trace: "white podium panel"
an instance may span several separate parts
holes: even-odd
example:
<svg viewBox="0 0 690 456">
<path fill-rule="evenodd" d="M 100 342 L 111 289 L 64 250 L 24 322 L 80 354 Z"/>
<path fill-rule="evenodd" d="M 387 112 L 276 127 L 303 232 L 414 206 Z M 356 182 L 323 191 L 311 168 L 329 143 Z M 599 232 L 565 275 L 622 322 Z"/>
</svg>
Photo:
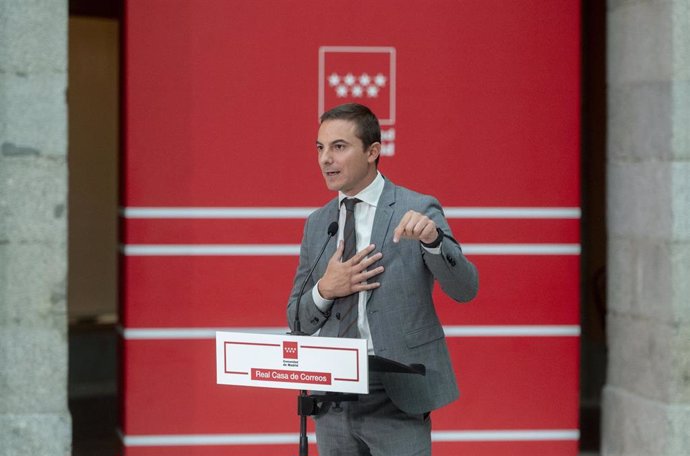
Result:
<svg viewBox="0 0 690 456">
<path fill-rule="evenodd" d="M 261 334 L 230 332 L 216 332 L 217 384 L 290 389 L 368 394 L 368 367 L 367 344 L 366 339 L 357 339 Z"/>
</svg>

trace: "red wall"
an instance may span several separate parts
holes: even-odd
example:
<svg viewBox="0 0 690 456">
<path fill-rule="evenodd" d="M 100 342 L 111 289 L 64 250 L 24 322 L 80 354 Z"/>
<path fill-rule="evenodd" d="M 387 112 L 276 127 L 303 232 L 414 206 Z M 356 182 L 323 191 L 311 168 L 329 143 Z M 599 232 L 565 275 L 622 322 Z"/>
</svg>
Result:
<svg viewBox="0 0 690 456">
<path fill-rule="evenodd" d="M 380 164 L 382 173 L 399 184 L 437 196 L 449 212 L 451 227 L 481 274 L 480 294 L 471 304 L 457 305 L 438 292 L 437 307 L 447 332 L 462 395 L 457 402 L 433 414 L 434 455 L 576 455 L 577 449 L 579 338 L 579 2 L 570 0 L 374 1 L 127 0 L 124 24 L 124 145 L 122 207 L 122 433 L 126 455 L 296 454 L 298 424 L 294 392 L 216 386 L 213 328 L 283 328 L 305 213 L 330 199 L 319 172 L 314 144 L 320 107 L 353 100 L 370 104 L 396 134 Z M 340 98 L 325 78 L 350 71 L 387 77 L 376 98 Z M 298 208 L 298 214 L 284 219 L 274 208 Z M 223 209 L 213 217 L 199 215 L 199 208 Z M 163 208 L 184 208 L 172 215 L 159 212 Z M 238 214 L 239 207 L 258 210 L 248 215 Z M 249 247 L 249 253 L 238 253 L 236 247 Z M 515 215 L 513 208 L 532 208 Z M 201 253 L 186 246 L 202 246 Z"/>
</svg>

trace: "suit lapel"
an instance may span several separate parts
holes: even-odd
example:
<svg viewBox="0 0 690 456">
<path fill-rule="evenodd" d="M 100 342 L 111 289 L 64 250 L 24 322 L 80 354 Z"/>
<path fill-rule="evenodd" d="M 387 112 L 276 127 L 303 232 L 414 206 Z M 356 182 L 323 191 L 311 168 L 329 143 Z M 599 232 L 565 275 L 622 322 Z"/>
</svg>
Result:
<svg viewBox="0 0 690 456">
<path fill-rule="evenodd" d="M 370 242 L 376 246 L 375 251 L 383 251 L 385 247 L 385 241 L 388 233 L 391 227 L 392 216 L 394 212 L 395 198 L 395 185 L 386 179 L 383 191 L 379 199 L 374 220 Z M 372 290 L 368 299 L 370 301 L 376 290 Z M 384 259 L 385 261 L 385 252 Z"/>
<path fill-rule="evenodd" d="M 338 200 L 336 197 L 329 205 L 327 210 L 325 212 L 324 210 L 325 218 L 322 223 L 318 223 L 318 226 L 324 226 L 324 237 L 316 243 L 314 245 L 316 250 L 314 254 L 318 254 L 318 250 L 320 250 L 324 241 L 325 243 L 325 229 L 334 221 L 339 221 L 339 213 Z M 319 272 L 318 277 L 322 276 L 326 269 L 328 262 L 335 252 L 337 245 L 337 233 L 328 243 L 320 260 L 315 272 Z"/>
<path fill-rule="evenodd" d="M 390 181 L 386 180 L 385 182 L 383 191 L 378 202 L 371 235 L 371 243 L 376 244 L 376 251 L 384 249 L 384 242 L 389 229 L 390 228 L 391 218 L 394 211 L 395 197 L 395 187 Z"/>
</svg>

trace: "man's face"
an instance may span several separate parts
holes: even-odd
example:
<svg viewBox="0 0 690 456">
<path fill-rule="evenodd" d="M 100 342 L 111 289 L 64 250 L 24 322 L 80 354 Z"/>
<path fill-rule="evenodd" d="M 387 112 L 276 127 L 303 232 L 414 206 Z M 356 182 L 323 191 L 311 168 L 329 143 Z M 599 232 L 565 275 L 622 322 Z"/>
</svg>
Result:
<svg viewBox="0 0 690 456">
<path fill-rule="evenodd" d="M 369 185 L 376 176 L 376 168 L 375 161 L 380 151 L 380 143 L 374 143 L 365 151 L 362 141 L 356 135 L 357 126 L 353 121 L 335 119 L 323 122 L 319 128 L 317 143 L 318 159 L 328 190 L 341 191 L 349 196 L 354 196 Z"/>
</svg>

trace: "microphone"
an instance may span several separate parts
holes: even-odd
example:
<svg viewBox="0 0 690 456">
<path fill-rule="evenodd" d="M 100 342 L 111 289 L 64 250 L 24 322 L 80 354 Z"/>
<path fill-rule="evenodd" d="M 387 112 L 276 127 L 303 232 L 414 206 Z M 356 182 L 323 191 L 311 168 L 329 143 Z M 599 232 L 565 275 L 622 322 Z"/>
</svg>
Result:
<svg viewBox="0 0 690 456">
<path fill-rule="evenodd" d="M 294 330 L 287 334 L 292 335 L 308 335 L 301 331 L 301 324 L 299 318 L 299 314 L 300 304 L 306 285 L 310 278 L 317 264 L 324 252 L 327 245 L 330 240 L 338 231 L 338 223 L 334 221 L 329 226 L 327 232 L 328 236 L 317 258 L 314 262 L 308 274 L 305 278 L 298 295 L 298 299 L 296 303 L 296 312 L 293 326 Z"/>
</svg>

